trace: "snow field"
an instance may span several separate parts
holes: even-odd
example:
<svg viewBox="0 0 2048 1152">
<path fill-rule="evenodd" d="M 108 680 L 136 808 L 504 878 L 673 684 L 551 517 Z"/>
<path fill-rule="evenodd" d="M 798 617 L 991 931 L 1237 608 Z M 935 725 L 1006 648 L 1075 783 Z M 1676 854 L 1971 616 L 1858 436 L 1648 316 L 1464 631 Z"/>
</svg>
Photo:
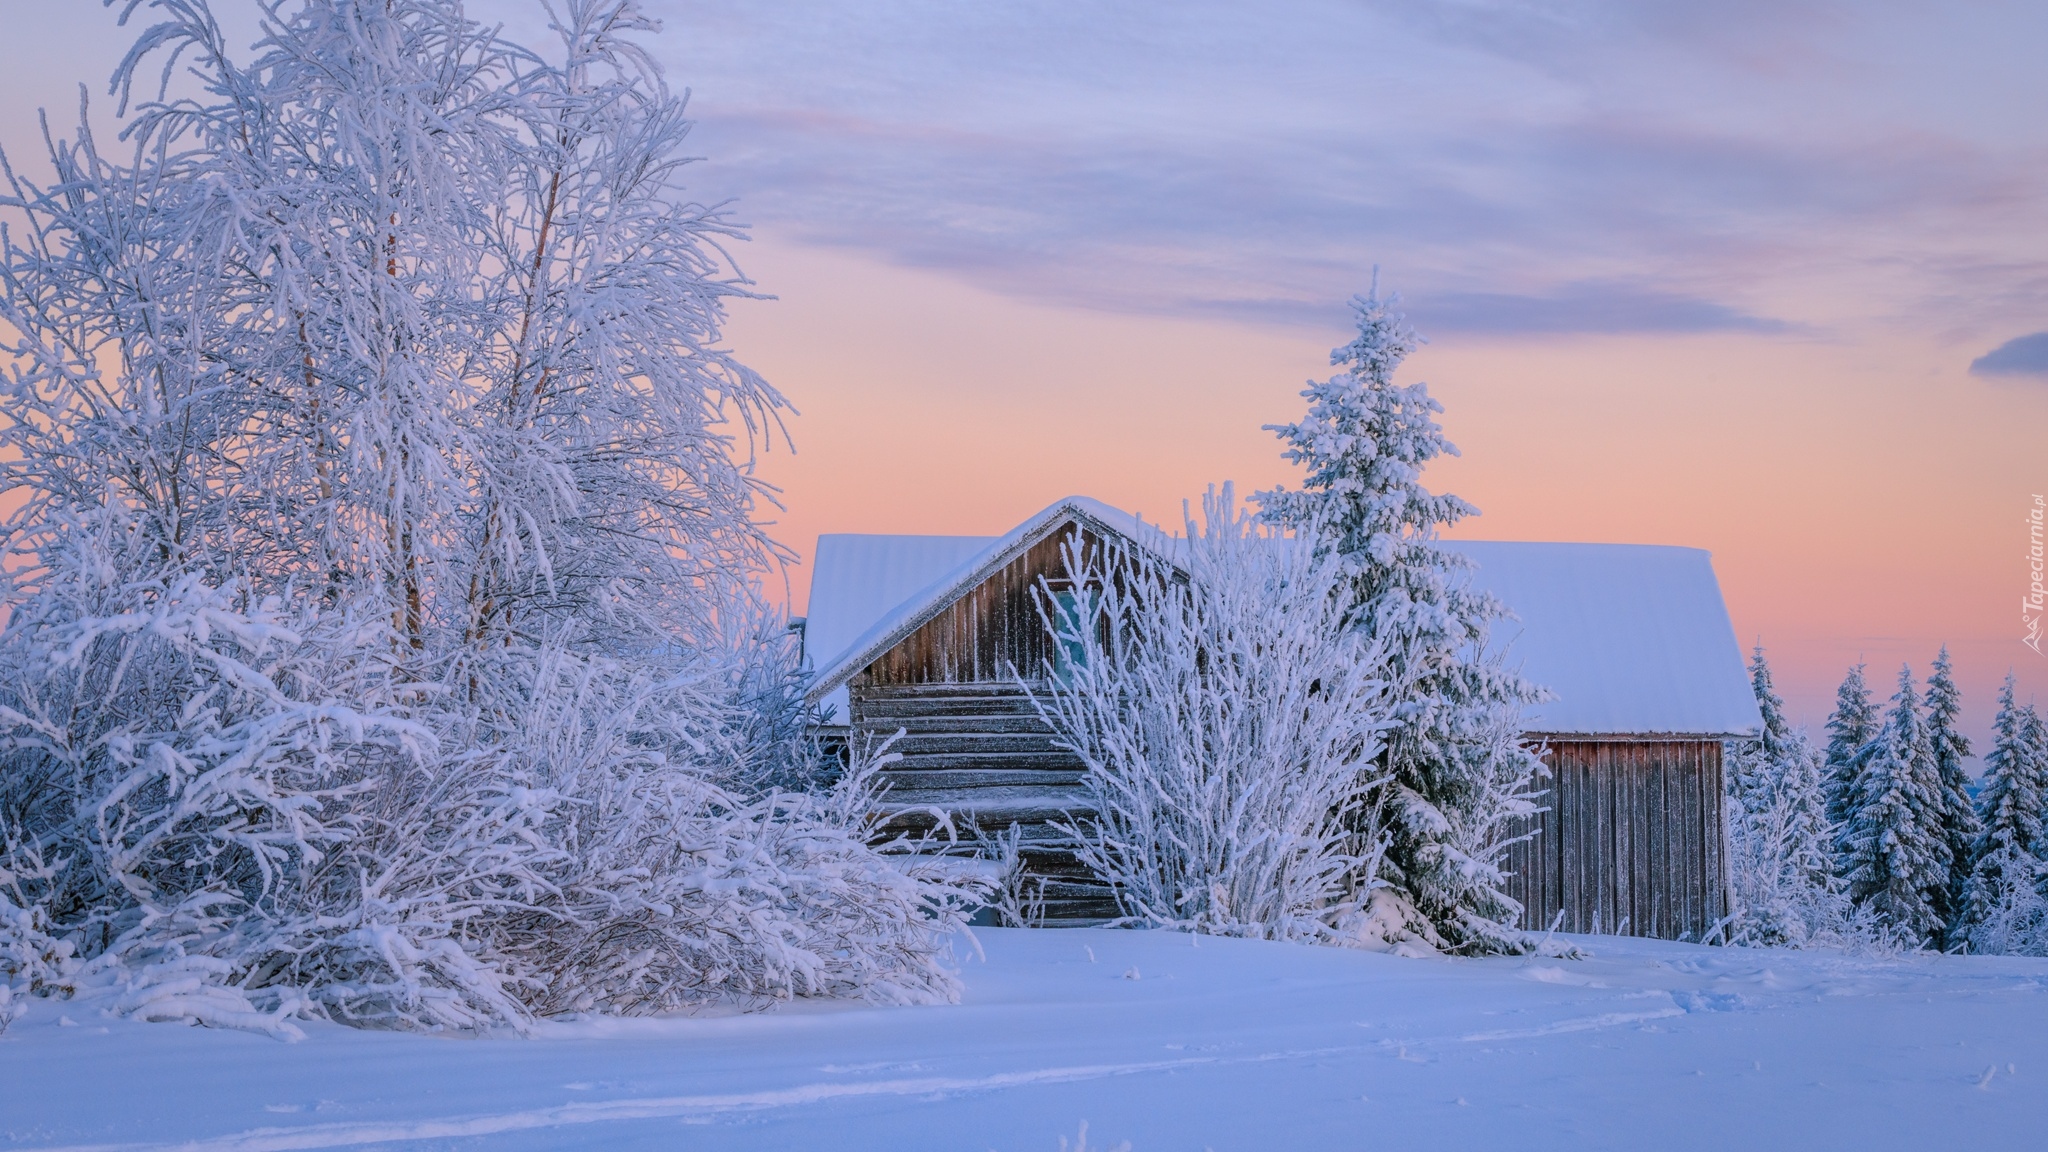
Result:
<svg viewBox="0 0 2048 1152">
<path fill-rule="evenodd" d="M 535 1039 L 434 1037 L 311 1024 L 295 1045 L 245 1033 L 106 1019 L 78 1004 L 38 999 L 0 1041 L 0 1147 L 231 1150 L 342 1148 L 1055 1150 L 1087 1121 L 1090 1148 L 1130 1141 L 1132 1152 L 1349 1148 L 1772 1148 L 2037 1147 L 2048 1113 L 2048 961 L 2016 958 L 1912 956 L 1895 960 L 1580 937 L 1583 959 L 1425 959 L 1157 932 L 984 929 L 960 945 L 966 993 L 960 1006 L 892 1009 L 823 1002 L 756 1014 L 548 1023 Z"/>
</svg>

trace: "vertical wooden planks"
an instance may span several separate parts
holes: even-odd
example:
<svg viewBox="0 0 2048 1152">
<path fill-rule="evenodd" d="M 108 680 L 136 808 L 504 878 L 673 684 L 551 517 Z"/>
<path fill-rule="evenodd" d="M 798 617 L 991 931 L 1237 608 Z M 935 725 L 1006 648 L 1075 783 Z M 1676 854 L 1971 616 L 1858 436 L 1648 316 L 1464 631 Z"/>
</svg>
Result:
<svg viewBox="0 0 2048 1152">
<path fill-rule="evenodd" d="M 1553 772 L 1543 811 L 1529 821 L 1537 839 L 1514 849 L 1512 893 L 1525 905 L 1524 926 L 1544 930 L 1562 910 L 1564 931 L 1616 933 L 1697 940 L 1727 911 L 1727 881 L 1718 743 L 1707 740 L 1551 740 L 1546 757 Z"/>
<path fill-rule="evenodd" d="M 1702 852 L 1703 872 L 1703 932 L 1709 931 L 1725 915 L 1726 879 L 1723 851 L 1726 824 L 1720 776 L 1719 749 L 1717 745 L 1702 743 L 1696 749 L 1703 799 Z"/>
</svg>

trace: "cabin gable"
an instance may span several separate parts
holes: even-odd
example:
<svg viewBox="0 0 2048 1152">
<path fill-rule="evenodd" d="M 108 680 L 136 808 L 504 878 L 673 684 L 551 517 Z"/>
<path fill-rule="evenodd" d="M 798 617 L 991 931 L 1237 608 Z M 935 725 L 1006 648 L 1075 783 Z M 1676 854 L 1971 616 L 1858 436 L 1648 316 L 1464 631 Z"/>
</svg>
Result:
<svg viewBox="0 0 2048 1152">
<path fill-rule="evenodd" d="M 1099 533 L 1068 519 L 961 595 L 942 606 L 928 619 L 848 680 L 856 695 L 866 688 L 923 684 L 1014 684 L 1018 677 L 1038 681 L 1055 656 L 1053 641 L 1042 619 L 1034 590 L 1042 587 L 1061 588 L 1069 582 L 1064 550 L 1077 531 L 1090 553 L 1102 547 L 1104 538 Z"/>
</svg>

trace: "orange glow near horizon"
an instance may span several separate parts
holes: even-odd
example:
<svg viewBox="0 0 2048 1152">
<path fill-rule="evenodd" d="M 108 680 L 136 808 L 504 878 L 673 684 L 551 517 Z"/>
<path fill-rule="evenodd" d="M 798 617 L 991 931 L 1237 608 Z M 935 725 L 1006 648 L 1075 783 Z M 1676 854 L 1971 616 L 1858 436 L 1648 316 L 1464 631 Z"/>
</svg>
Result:
<svg viewBox="0 0 2048 1152">
<path fill-rule="evenodd" d="M 1854 343 L 1754 335 L 1457 340 L 1429 344 L 1411 359 L 1402 378 L 1428 380 L 1463 457 L 1441 461 L 1426 477 L 1433 490 L 1457 492 L 1484 510 L 1458 537 L 1679 544 L 1711 550 L 1741 643 L 1764 642 L 1795 720 L 1817 730 L 1846 666 L 1865 658 L 1874 694 L 1888 698 L 1901 660 L 1922 676 L 1940 644 L 1950 646 L 1965 694 L 1966 725 L 1983 750 L 1996 686 L 2012 667 L 2026 696 L 2048 687 L 2048 661 L 2019 644 L 2018 607 L 2025 585 L 2025 507 L 2045 484 L 2034 442 L 2048 422 L 2048 388 L 1981 382 L 1962 373 L 1956 351 L 1882 333 Z M 938 274 L 768 238 L 739 253 L 749 273 L 779 300 L 735 306 L 729 343 L 796 404 L 794 457 L 779 448 L 762 459 L 762 474 L 785 490 L 776 536 L 806 557 L 820 532 L 998 534 L 1063 494 L 1084 493 L 1171 525 L 1208 484 L 1234 480 L 1242 494 L 1298 478 L 1261 425 L 1296 418 L 1304 380 L 1328 374 L 1327 352 L 1345 332 L 1084 311 L 1009 299 Z M 790 576 L 793 607 L 802 610 L 810 575 L 800 566 Z"/>
</svg>

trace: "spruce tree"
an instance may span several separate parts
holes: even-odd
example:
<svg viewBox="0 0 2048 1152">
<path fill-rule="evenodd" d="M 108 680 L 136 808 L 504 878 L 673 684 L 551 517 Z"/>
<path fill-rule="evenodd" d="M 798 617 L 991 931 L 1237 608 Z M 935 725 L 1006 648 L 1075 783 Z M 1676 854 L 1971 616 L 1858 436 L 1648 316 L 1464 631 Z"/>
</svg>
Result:
<svg viewBox="0 0 2048 1152">
<path fill-rule="evenodd" d="M 1952 865 L 1949 880 L 1942 890 L 1938 907 L 1951 933 L 1961 927 L 1963 891 L 1969 877 L 1971 849 L 1981 827 L 1968 789 L 1969 779 L 1964 763 L 1971 750 L 1969 742 L 1955 727 L 1960 714 L 1960 692 L 1955 683 L 1949 654 L 1945 644 L 1940 650 L 1927 683 L 1926 698 L 1928 739 L 1941 785 L 1939 821 Z"/>
<path fill-rule="evenodd" d="M 1760 644 L 1752 655 L 1751 681 L 1763 722 L 1755 739 L 1729 742 L 1728 757 L 1730 868 L 1737 908 L 1728 936 L 1731 942 L 1753 945 L 1796 945 L 1838 933 L 1848 914 L 1843 884 L 1833 873 L 1834 828 L 1827 819 L 1821 756 L 1787 720 Z"/>
<path fill-rule="evenodd" d="M 1838 690 L 1836 707 L 1825 724 L 1830 737 L 1825 750 L 1827 816 L 1838 828 L 1846 825 L 1856 804 L 1854 793 L 1857 757 L 1878 733 L 1877 713 L 1864 678 L 1864 664 L 1860 662 L 1849 670 Z"/>
<path fill-rule="evenodd" d="M 1315 524 L 1351 568 L 1353 626 L 1387 642 L 1391 677 L 1406 688 L 1401 726 L 1390 734 L 1387 762 L 1396 790 L 1386 816 L 1391 841 L 1382 872 L 1452 945 L 1466 951 L 1517 947 L 1516 907 L 1501 889 L 1498 866 L 1504 828 L 1486 816 L 1501 795 L 1521 790 L 1542 765 L 1532 753 L 1499 735 L 1540 692 L 1507 670 L 1486 644 L 1490 627 L 1507 614 L 1497 599 L 1469 587 L 1470 561 L 1439 546 L 1439 531 L 1478 511 L 1457 496 L 1428 492 L 1420 472 L 1433 458 L 1458 454 L 1433 417 L 1443 409 L 1422 383 L 1396 385 L 1394 373 L 1420 341 L 1401 315 L 1375 292 L 1355 300 L 1357 337 L 1331 354 L 1343 372 L 1304 390 L 1309 413 L 1298 423 L 1268 427 L 1284 441 L 1286 458 L 1308 468 L 1302 491 L 1273 490 L 1258 496 L 1264 518 L 1279 525 Z"/>
<path fill-rule="evenodd" d="M 1898 930 L 1924 943 L 1936 940 L 1945 927 L 1939 902 L 1949 880 L 1951 860 L 1940 819 L 1942 799 L 1941 781 L 1909 665 L 1902 668 L 1898 688 L 1881 729 L 1857 757 L 1853 808 L 1842 838 L 1851 897 Z"/>
<path fill-rule="evenodd" d="M 1986 770 L 1978 801 L 1980 828 L 1971 846 L 1958 935 L 1974 951 L 1986 951 L 1983 927 L 1999 917 L 2000 907 L 2017 885 L 2033 887 L 2041 878 L 2044 856 L 2048 856 L 2048 834 L 2044 834 L 2043 821 L 2048 814 L 2048 747 L 2044 747 L 2043 725 L 2033 707 L 2015 703 L 2015 677 L 2009 673 L 1999 694 L 1992 749 L 1985 757 Z"/>
<path fill-rule="evenodd" d="M 1757 803 L 1771 788 L 1779 766 L 1783 764 L 1791 747 L 1793 732 L 1784 715 L 1782 698 L 1775 693 L 1763 646 L 1759 643 L 1753 650 L 1750 668 L 1750 678 L 1763 723 L 1756 739 L 1731 742 L 1727 764 L 1727 786 L 1730 796 L 1756 810 Z"/>
</svg>

